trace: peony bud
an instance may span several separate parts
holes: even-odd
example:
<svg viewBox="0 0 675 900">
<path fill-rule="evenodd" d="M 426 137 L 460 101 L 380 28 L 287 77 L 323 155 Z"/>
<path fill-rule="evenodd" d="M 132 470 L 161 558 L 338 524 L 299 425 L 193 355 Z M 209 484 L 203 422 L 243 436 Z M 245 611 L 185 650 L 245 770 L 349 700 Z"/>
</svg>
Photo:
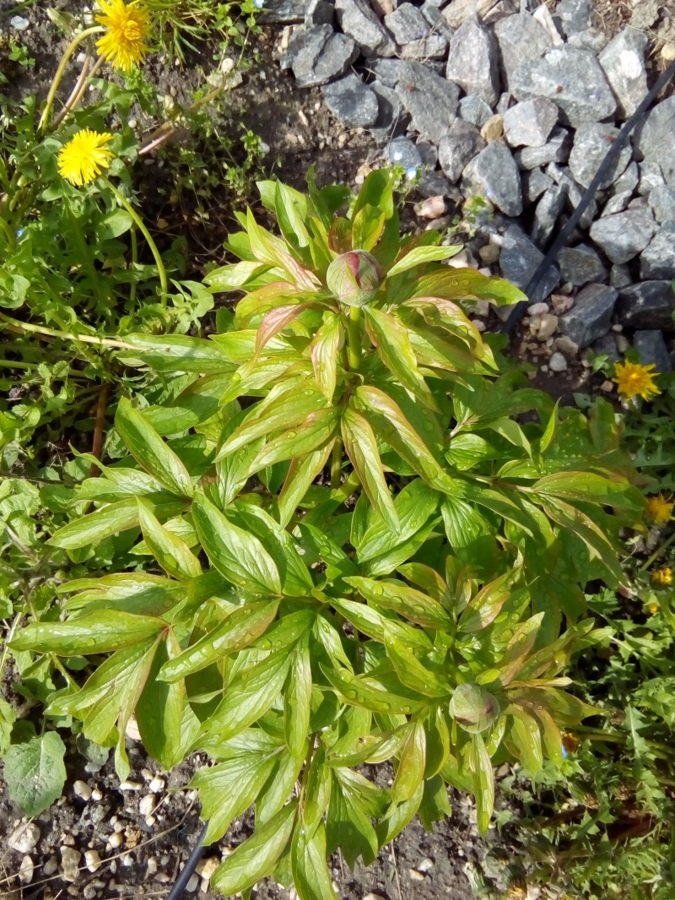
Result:
<svg viewBox="0 0 675 900">
<path fill-rule="evenodd" d="M 328 268 L 326 278 L 327 286 L 340 301 L 350 306 L 360 307 L 367 304 L 374 296 L 382 280 L 381 270 L 378 262 L 371 254 L 363 250 L 354 250 L 342 254 L 334 259 Z"/>
</svg>

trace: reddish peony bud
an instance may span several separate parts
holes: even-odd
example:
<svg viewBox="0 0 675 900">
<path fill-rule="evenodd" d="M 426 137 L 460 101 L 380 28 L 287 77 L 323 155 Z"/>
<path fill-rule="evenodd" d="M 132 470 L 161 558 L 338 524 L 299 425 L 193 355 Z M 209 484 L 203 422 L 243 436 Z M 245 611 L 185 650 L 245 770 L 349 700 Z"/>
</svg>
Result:
<svg viewBox="0 0 675 900">
<path fill-rule="evenodd" d="M 354 250 L 345 253 L 335 258 L 328 268 L 326 278 L 328 287 L 339 300 L 347 305 L 359 307 L 367 304 L 374 296 L 382 280 L 381 268 L 375 257 L 363 250 Z"/>
</svg>

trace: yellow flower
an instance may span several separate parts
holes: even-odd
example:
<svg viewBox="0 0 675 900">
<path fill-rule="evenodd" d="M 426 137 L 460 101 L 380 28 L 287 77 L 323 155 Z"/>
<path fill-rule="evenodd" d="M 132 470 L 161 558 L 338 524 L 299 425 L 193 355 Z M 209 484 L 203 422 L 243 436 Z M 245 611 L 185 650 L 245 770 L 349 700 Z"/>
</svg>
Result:
<svg viewBox="0 0 675 900">
<path fill-rule="evenodd" d="M 661 393 L 654 381 L 654 376 L 652 372 L 655 368 L 654 364 L 645 365 L 629 362 L 615 363 L 615 378 L 613 379 L 618 386 L 618 392 L 623 398 L 630 399 L 639 396 L 646 400 L 650 400 L 652 396 L 656 396 Z"/>
<path fill-rule="evenodd" d="M 101 133 L 88 129 L 83 129 L 76 133 L 61 149 L 58 156 L 58 171 L 65 179 L 78 186 L 92 182 L 104 170 L 108 168 L 113 154 L 105 145 L 112 139 L 113 135 L 109 133 Z"/>
<path fill-rule="evenodd" d="M 651 574 L 651 580 L 654 585 L 658 587 L 666 587 L 672 584 L 673 580 L 673 575 L 672 568 L 668 566 L 666 566 L 653 570 Z"/>
<path fill-rule="evenodd" d="M 145 42 L 150 30 L 150 21 L 147 13 L 143 7 L 134 3 L 127 5 L 121 0 L 98 0 L 102 13 L 96 17 L 96 21 L 106 29 L 107 33 L 97 41 L 97 48 L 100 54 L 116 68 L 127 72 L 139 63 L 149 48 Z"/>
<path fill-rule="evenodd" d="M 666 523 L 671 519 L 675 503 L 659 493 L 651 496 L 647 498 L 647 509 L 646 507 L 647 516 L 657 525 L 661 525 Z"/>
</svg>

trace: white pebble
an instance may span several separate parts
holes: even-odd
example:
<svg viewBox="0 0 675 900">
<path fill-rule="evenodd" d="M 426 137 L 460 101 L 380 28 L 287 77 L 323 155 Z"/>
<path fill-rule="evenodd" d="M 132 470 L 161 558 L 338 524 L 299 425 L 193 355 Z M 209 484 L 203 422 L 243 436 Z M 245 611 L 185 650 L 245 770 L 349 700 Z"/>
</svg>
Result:
<svg viewBox="0 0 675 900">
<path fill-rule="evenodd" d="M 163 779 L 155 775 L 149 783 L 148 788 L 153 793 L 160 793 L 164 789 L 165 783 Z"/>
<path fill-rule="evenodd" d="M 42 869 L 42 873 L 46 876 L 50 876 L 56 873 L 58 867 L 58 863 L 56 857 L 52 855 L 48 859 L 45 863 Z"/>
<path fill-rule="evenodd" d="M 28 884 L 32 881 L 34 873 L 34 864 L 30 856 L 26 855 L 23 858 L 19 867 L 18 876 L 20 880 L 23 884 Z"/>
<path fill-rule="evenodd" d="M 10 26 L 18 31 L 24 31 L 28 29 L 30 24 L 29 20 L 24 18 L 20 16 L 15 16 L 10 19 Z"/>
<path fill-rule="evenodd" d="M 200 883 L 200 879 L 198 875 L 193 873 L 186 885 L 185 890 L 190 893 L 194 893 L 198 888 Z"/>
<path fill-rule="evenodd" d="M 425 880 L 425 875 L 421 872 L 416 869 L 410 868 L 408 871 L 409 876 L 412 881 L 421 881 Z"/>
<path fill-rule="evenodd" d="M 551 337 L 556 331 L 558 327 L 558 317 L 549 313 L 541 314 L 537 336 L 540 341 L 544 341 Z"/>
<path fill-rule="evenodd" d="M 90 786 L 85 781 L 77 780 L 73 784 L 73 793 L 86 801 L 90 799 L 93 792 Z"/>
<path fill-rule="evenodd" d="M 554 372 L 562 372 L 567 370 L 568 366 L 567 360 L 562 353 L 556 351 L 551 356 L 549 363 L 550 370 Z"/>
<path fill-rule="evenodd" d="M 158 867 L 157 859 L 154 857 L 149 857 L 147 861 L 147 877 L 150 877 L 156 874 Z"/>
<path fill-rule="evenodd" d="M 62 846 L 60 849 L 61 858 L 62 876 L 65 881 L 72 883 L 77 879 L 81 856 L 80 852 L 69 846 Z"/>
<path fill-rule="evenodd" d="M 108 843 L 111 848 L 115 849 L 121 846 L 123 840 L 123 836 L 121 832 L 113 832 L 108 839 Z"/>
<path fill-rule="evenodd" d="M 84 856 L 85 864 L 87 869 L 92 873 L 97 871 L 101 864 L 100 856 L 97 850 L 86 850 Z"/>
<path fill-rule="evenodd" d="M 100 789 L 95 787 L 92 791 L 91 795 L 91 799 L 96 800 L 94 801 L 99 801 L 102 799 L 103 795 Z"/>
<path fill-rule="evenodd" d="M 548 313 L 549 309 L 547 303 L 543 302 L 536 302 L 538 303 L 531 304 L 528 308 L 528 315 L 533 316 Z"/>
<path fill-rule="evenodd" d="M 201 860 L 196 867 L 196 872 L 204 879 L 209 880 L 220 864 L 220 860 L 216 857 L 208 857 Z"/>
<path fill-rule="evenodd" d="M 17 826 L 7 840 L 10 848 L 25 854 L 31 852 L 36 846 L 40 838 L 40 829 L 35 823 L 31 822 Z"/>
<path fill-rule="evenodd" d="M 156 800 L 153 794 L 147 794 L 140 799 L 139 806 L 139 811 L 142 816 L 147 817 L 152 813 L 155 807 Z"/>
<path fill-rule="evenodd" d="M 142 785 L 137 782 L 127 780 L 120 783 L 117 790 L 124 791 L 137 791 L 141 789 Z"/>
<path fill-rule="evenodd" d="M 434 864 L 433 860 L 427 857 L 422 860 L 417 867 L 417 870 L 421 872 L 426 873 L 432 869 Z"/>
</svg>

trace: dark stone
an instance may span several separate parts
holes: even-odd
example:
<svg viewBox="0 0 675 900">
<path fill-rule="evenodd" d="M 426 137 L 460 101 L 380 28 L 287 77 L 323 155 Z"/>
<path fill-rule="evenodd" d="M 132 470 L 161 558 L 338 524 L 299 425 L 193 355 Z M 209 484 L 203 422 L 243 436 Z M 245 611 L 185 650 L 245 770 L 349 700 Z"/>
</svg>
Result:
<svg viewBox="0 0 675 900">
<path fill-rule="evenodd" d="M 399 137 L 389 143 L 385 149 L 385 158 L 392 164 L 402 166 L 407 172 L 414 169 L 414 174 L 423 164 L 423 159 L 416 145 L 409 139 L 405 137 Z"/>
<path fill-rule="evenodd" d="M 597 122 L 613 114 L 617 103 L 593 52 L 565 45 L 550 49 L 542 58 L 527 61 L 520 65 L 511 80 L 509 88 L 518 100 L 525 100 L 537 96 L 547 97 L 560 108 L 564 119 L 575 127 L 587 122 Z"/>
<path fill-rule="evenodd" d="M 569 158 L 569 167 L 575 180 L 584 187 L 588 187 L 605 157 L 612 143 L 619 134 L 619 130 L 612 125 L 597 123 L 587 123 L 579 126 L 576 131 L 573 145 Z M 621 175 L 631 161 L 632 149 L 629 144 L 623 147 L 615 164 L 603 178 L 599 186 L 600 189 L 608 187 Z"/>
<path fill-rule="evenodd" d="M 620 290 L 616 310 L 619 323 L 627 327 L 647 329 L 660 329 L 670 331 L 675 330 L 675 293 L 670 282 L 666 280 L 652 280 L 635 284 Z"/>
<path fill-rule="evenodd" d="M 499 260 L 502 275 L 524 291 L 544 256 L 517 226 L 511 226 L 505 232 Z M 556 267 L 551 264 L 539 288 L 528 298 L 533 302 L 543 301 L 560 284 L 560 275 Z"/>
<path fill-rule="evenodd" d="M 662 332 L 657 330 L 642 330 L 634 332 L 633 341 L 634 348 L 637 353 L 640 363 L 644 365 L 654 365 L 657 372 L 671 372 L 670 356 Z"/>
<path fill-rule="evenodd" d="M 523 171 L 521 178 L 521 182 L 524 200 L 528 203 L 533 203 L 554 183 L 552 178 L 547 175 L 541 169 L 537 168 L 530 171 Z"/>
<path fill-rule="evenodd" d="M 333 26 L 334 10 L 335 12 L 334 3 L 327 0 L 309 0 L 305 13 L 304 21 L 306 27 L 326 24 Z"/>
<path fill-rule="evenodd" d="M 635 141 L 638 152 L 643 156 L 646 162 L 660 165 L 663 176 L 668 185 L 675 188 L 675 153 L 673 149 L 673 136 L 675 132 L 675 95 L 671 95 L 652 108 L 643 126 L 637 131 Z"/>
<path fill-rule="evenodd" d="M 640 275 L 642 279 L 675 279 L 675 219 L 662 225 L 642 253 L 640 259 Z"/>
<path fill-rule="evenodd" d="M 306 87 L 324 84 L 346 72 L 350 65 L 359 55 L 358 49 L 354 41 L 344 34 L 336 34 L 330 25 L 324 24 L 306 29 L 302 28 L 297 30 L 290 41 L 284 62 L 290 66 L 299 86 Z"/>
<path fill-rule="evenodd" d="M 592 248 L 582 244 L 574 247 L 568 247 L 561 250 L 558 255 L 557 260 L 560 267 L 562 277 L 564 282 L 568 282 L 577 287 L 592 282 L 600 282 L 606 278 L 607 272 L 599 256 Z"/>
<path fill-rule="evenodd" d="M 485 147 L 485 143 L 476 127 L 457 118 L 452 124 L 441 140 L 438 147 L 438 155 L 441 168 L 451 183 L 459 180 L 466 165 Z"/>
<path fill-rule="evenodd" d="M 455 117 L 459 94 L 459 87 L 436 74 L 427 66 L 417 62 L 407 61 L 403 64 L 395 88 L 404 107 L 411 116 L 411 127 L 424 138 L 438 143 Z"/>
<path fill-rule="evenodd" d="M 465 121 L 480 128 L 492 117 L 492 109 L 482 98 L 475 94 L 468 94 L 459 101 L 459 116 Z"/>
<path fill-rule="evenodd" d="M 507 216 L 515 217 L 521 215 L 523 206 L 521 186 L 518 169 L 511 153 L 502 141 L 495 141 L 487 145 L 465 168 L 463 174 L 463 182 L 466 186 L 470 195 L 482 195 Z"/>
<path fill-rule="evenodd" d="M 405 132 L 410 117 L 404 111 L 399 97 L 393 88 L 386 86 L 377 80 L 369 84 L 370 89 L 376 94 L 378 101 L 378 115 L 374 125 L 368 129 L 379 144 L 383 144 Z"/>
<path fill-rule="evenodd" d="M 650 212 L 643 209 L 627 209 L 626 211 L 603 217 L 595 221 L 591 227 L 590 234 L 591 238 L 603 251 L 610 260 L 615 263 L 625 263 L 643 251 L 654 235 L 657 227 Z"/>
<path fill-rule="evenodd" d="M 533 169 L 551 162 L 567 162 L 571 143 L 571 139 L 566 129 L 556 126 L 553 130 L 549 139 L 544 145 L 537 147 L 526 147 L 516 152 L 516 160 L 522 169 Z"/>
<path fill-rule="evenodd" d="M 495 24 L 494 31 L 500 50 L 502 69 L 506 86 L 511 90 L 514 76 L 521 65 L 529 61 L 539 59 L 552 45 L 552 39 L 540 24 L 528 12 L 524 12 L 504 18 Z"/>
<path fill-rule="evenodd" d="M 567 199 L 567 186 L 563 183 L 551 186 L 544 194 L 536 206 L 531 235 L 533 241 L 539 248 L 544 248 L 554 230 Z"/>
<path fill-rule="evenodd" d="M 481 25 L 477 18 L 471 17 L 455 33 L 450 41 L 446 73 L 446 77 L 462 87 L 467 94 L 472 93 L 481 97 L 491 106 L 495 104 L 500 92 L 500 81 L 498 67 L 498 47 L 492 32 Z"/>
<path fill-rule="evenodd" d="M 613 288 L 606 285 L 592 283 L 583 288 L 576 297 L 575 306 L 561 317 L 559 323 L 559 330 L 573 341 L 581 348 L 587 347 L 593 342 L 608 332 L 611 326 L 612 316 L 617 297 L 617 291 Z"/>
<path fill-rule="evenodd" d="M 336 0 L 335 6 L 337 19 L 343 32 L 353 38 L 366 54 L 385 56 L 393 56 L 396 51 L 395 45 L 390 36 L 366 0 Z"/>
<path fill-rule="evenodd" d="M 598 339 L 591 345 L 593 352 L 601 356 L 605 356 L 610 363 L 616 363 L 621 360 L 621 356 L 618 350 L 615 338 L 613 334 L 609 333 Z"/>
<path fill-rule="evenodd" d="M 410 3 L 402 3 L 398 8 L 384 17 L 384 25 L 390 32 L 398 44 L 406 44 L 426 37 L 431 27 L 420 10 Z"/>
<path fill-rule="evenodd" d="M 351 73 L 331 83 L 322 87 L 322 93 L 326 104 L 332 113 L 350 127 L 362 127 L 366 128 L 376 122 L 378 114 L 378 100 L 376 94 L 355 75 Z"/>
<path fill-rule="evenodd" d="M 306 0 L 266 0 L 264 7 L 260 14 L 259 21 L 262 23 L 282 23 L 303 22 L 306 10 Z"/>
</svg>

